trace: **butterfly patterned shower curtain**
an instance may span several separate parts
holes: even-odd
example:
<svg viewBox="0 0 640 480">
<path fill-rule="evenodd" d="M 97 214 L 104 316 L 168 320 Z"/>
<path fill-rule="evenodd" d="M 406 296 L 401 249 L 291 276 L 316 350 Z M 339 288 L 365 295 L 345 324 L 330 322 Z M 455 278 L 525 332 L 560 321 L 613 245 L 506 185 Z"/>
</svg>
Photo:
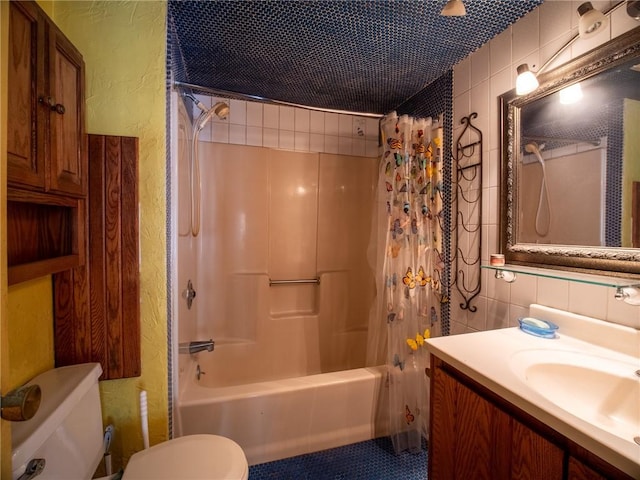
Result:
<svg viewBox="0 0 640 480">
<path fill-rule="evenodd" d="M 441 245 L 440 219 L 442 207 L 441 189 L 442 181 L 442 128 L 438 128 L 430 118 L 416 119 L 403 115 L 399 117 L 394 112 L 381 119 L 381 132 L 385 149 L 380 162 L 377 199 L 378 212 L 369 252 L 371 261 L 376 270 L 377 298 L 370 318 L 368 350 L 368 365 L 386 363 L 388 367 L 390 431 L 395 451 L 421 452 L 422 437 L 427 437 L 429 385 L 425 370 L 428 366 L 429 356 L 424 344 L 424 339 L 441 333 L 440 313 Z"/>
</svg>

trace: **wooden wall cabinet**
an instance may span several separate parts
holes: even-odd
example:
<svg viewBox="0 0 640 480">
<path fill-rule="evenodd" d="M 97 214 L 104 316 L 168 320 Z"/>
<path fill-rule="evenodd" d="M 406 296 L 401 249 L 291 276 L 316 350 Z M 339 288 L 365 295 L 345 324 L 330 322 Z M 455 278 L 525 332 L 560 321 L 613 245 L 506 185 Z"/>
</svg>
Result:
<svg viewBox="0 0 640 480">
<path fill-rule="evenodd" d="M 102 363 L 104 379 L 138 376 L 141 370 L 140 349 L 138 245 L 138 172 L 137 139 L 129 137 L 86 136 L 84 124 L 84 63 L 81 55 L 34 1 L 12 1 L 9 6 L 8 109 L 7 169 L 8 284 L 14 284 L 53 273 L 55 364 L 59 366 L 95 361 Z"/>
<path fill-rule="evenodd" d="M 82 265 L 85 258 L 84 244 L 85 232 L 85 199 L 87 190 L 85 133 L 84 128 L 84 62 L 79 52 L 35 3 L 11 1 L 9 8 L 8 111 L 7 133 L 8 231 L 8 281 L 10 285 Z"/>
<path fill-rule="evenodd" d="M 7 178 L 10 186 L 41 192 L 51 192 L 69 196 L 85 196 L 87 187 L 86 170 L 86 157 L 83 144 L 84 128 L 84 63 L 80 53 L 34 2 L 20 2 L 12 1 L 10 5 L 9 43 L 7 151 L 8 155 Z"/>
<path fill-rule="evenodd" d="M 458 479 L 493 480 L 555 480 L 601 480 L 610 479 L 631 480 L 631 478 L 540 422 L 432 355 L 431 360 L 431 401 L 428 474 L 429 480 L 454 480 Z"/>
</svg>

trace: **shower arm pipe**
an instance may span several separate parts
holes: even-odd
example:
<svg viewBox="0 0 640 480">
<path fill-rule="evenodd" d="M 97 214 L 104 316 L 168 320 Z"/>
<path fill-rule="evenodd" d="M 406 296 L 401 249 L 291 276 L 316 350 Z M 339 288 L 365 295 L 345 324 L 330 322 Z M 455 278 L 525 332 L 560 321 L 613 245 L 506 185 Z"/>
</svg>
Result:
<svg viewBox="0 0 640 480">
<path fill-rule="evenodd" d="M 249 100 L 257 101 L 271 104 L 287 106 L 328 113 L 332 113 L 349 115 L 374 118 L 381 118 L 385 115 L 374 113 L 367 113 L 325 108 L 309 106 L 283 101 L 271 99 L 259 96 L 209 88 L 182 82 L 176 81 L 172 84 L 177 88 L 189 89 L 199 91 L 218 96 L 235 97 L 240 97 Z"/>
</svg>

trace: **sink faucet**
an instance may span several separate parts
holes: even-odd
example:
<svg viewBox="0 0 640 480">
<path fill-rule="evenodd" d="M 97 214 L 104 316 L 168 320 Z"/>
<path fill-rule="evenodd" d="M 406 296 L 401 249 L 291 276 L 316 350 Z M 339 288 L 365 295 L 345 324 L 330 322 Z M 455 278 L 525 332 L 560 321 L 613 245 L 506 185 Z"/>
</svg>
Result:
<svg viewBox="0 0 640 480">
<path fill-rule="evenodd" d="M 194 341 L 186 343 L 180 343 L 179 348 L 179 353 L 185 353 L 194 354 L 205 350 L 211 352 L 214 350 L 215 342 L 211 339 L 203 341 Z"/>
</svg>

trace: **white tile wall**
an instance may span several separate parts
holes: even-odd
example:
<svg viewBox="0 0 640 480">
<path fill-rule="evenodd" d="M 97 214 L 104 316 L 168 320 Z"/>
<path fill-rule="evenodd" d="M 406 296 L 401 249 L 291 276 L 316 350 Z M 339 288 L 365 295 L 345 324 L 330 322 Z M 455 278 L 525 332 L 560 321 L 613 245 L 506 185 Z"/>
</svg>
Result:
<svg viewBox="0 0 640 480">
<path fill-rule="evenodd" d="M 514 87 L 517 65 L 527 62 L 534 70 L 552 56 L 577 33 L 577 8 L 583 1 L 546 0 L 543 4 L 456 65 L 454 69 L 454 140 L 460 129 L 458 120 L 474 111 L 478 112 L 478 118 L 474 123 L 480 125 L 485 138 L 483 174 L 483 227 L 482 262 L 486 264 L 490 254 L 498 251 L 499 221 L 499 169 L 500 157 L 498 96 Z M 538 303 L 634 327 L 640 329 L 640 309 L 614 299 L 614 288 L 589 285 L 561 280 L 521 275 L 511 284 L 496 280 L 491 272 L 483 270 L 481 294 L 471 304 L 477 306 L 476 313 L 460 310 L 457 292 L 453 291 L 451 309 L 451 333 L 461 333 L 516 325 L 517 318 L 528 313 L 528 304 Z M 621 7 L 611 17 L 610 28 L 590 41 L 578 40 L 550 66 L 549 70 L 637 26 L 637 22 L 632 20 Z M 606 10 L 618 2 L 604 1 L 591 1 L 595 8 Z"/>
<path fill-rule="evenodd" d="M 227 99 L 198 95 L 196 96 L 207 108 L 219 101 L 229 102 L 230 113 L 227 119 L 214 118 L 200 133 L 199 140 L 203 142 L 213 142 L 246 145 L 305 152 L 316 152 L 371 157 L 377 157 L 380 153 L 378 142 L 379 119 L 343 114 L 328 113 L 288 106 L 281 106 L 249 101 Z M 194 117 L 201 111 L 194 105 Z"/>
<path fill-rule="evenodd" d="M 261 103 L 253 102 L 246 102 L 246 108 L 247 118 L 246 116 L 247 124 L 246 122 L 247 127 L 263 127 L 263 106 Z"/>
</svg>

